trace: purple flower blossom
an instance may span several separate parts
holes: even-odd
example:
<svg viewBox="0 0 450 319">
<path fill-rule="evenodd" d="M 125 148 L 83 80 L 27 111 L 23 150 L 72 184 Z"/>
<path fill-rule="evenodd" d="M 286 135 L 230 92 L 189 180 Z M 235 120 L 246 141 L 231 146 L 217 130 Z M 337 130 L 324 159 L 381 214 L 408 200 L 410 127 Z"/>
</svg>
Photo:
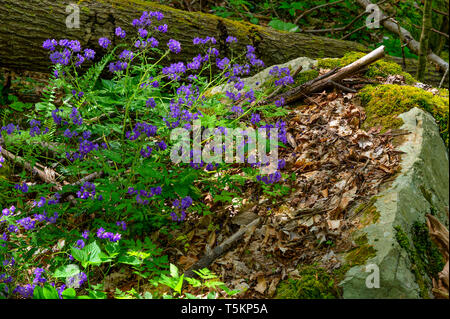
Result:
<svg viewBox="0 0 450 319">
<path fill-rule="evenodd" d="M 138 31 L 140 37 L 142 38 L 146 38 L 148 34 L 148 31 L 146 29 L 140 28 Z"/>
<path fill-rule="evenodd" d="M 233 43 L 237 43 L 237 38 L 232 36 L 228 36 L 226 39 L 226 42 L 231 44 L 231 43 L 235 42 Z"/>
<path fill-rule="evenodd" d="M 99 44 L 102 48 L 106 49 L 111 43 L 111 42 L 108 38 L 104 37 L 99 39 Z"/>
<path fill-rule="evenodd" d="M 261 119 L 259 114 L 257 113 L 252 113 L 251 120 L 250 120 L 252 124 L 256 125 L 256 124 L 260 122 Z"/>
<path fill-rule="evenodd" d="M 115 30 L 115 35 L 122 39 L 126 37 L 126 33 L 121 27 L 117 27 Z"/>
<path fill-rule="evenodd" d="M 91 60 L 93 60 L 95 56 L 95 52 L 96 53 L 94 50 L 90 49 L 86 49 L 84 50 L 85 54 L 85 58 Z"/>
<path fill-rule="evenodd" d="M 278 107 L 282 107 L 285 103 L 285 99 L 282 97 L 281 98 L 275 101 L 275 105 Z"/>
<path fill-rule="evenodd" d="M 156 106 L 155 100 L 153 98 L 149 98 L 146 102 L 146 106 L 148 107 L 155 108 Z"/>
<path fill-rule="evenodd" d="M 170 51 L 176 54 L 178 54 L 181 50 L 181 46 L 179 42 L 171 38 L 167 44 L 169 48 Z"/>
</svg>

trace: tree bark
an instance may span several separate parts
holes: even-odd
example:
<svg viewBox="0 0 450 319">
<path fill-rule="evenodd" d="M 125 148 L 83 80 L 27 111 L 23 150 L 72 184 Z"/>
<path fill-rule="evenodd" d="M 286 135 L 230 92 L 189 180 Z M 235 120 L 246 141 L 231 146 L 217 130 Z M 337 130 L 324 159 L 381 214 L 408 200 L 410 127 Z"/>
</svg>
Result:
<svg viewBox="0 0 450 319">
<path fill-rule="evenodd" d="M 115 28 L 121 26 L 127 33 L 127 38 L 135 36 L 136 31 L 132 25 L 132 20 L 140 17 L 142 11 L 160 11 L 166 17 L 160 22 L 168 25 L 169 31 L 165 34 L 158 33 L 159 47 L 165 49 L 167 41 L 172 37 L 181 43 L 182 51 L 177 55 L 171 55 L 172 61 L 186 61 L 198 54 L 199 48 L 193 45 L 192 41 L 194 37 L 214 36 L 218 42 L 216 46 L 222 54 L 227 55 L 229 50 L 224 41 L 230 35 L 238 37 L 238 49 L 245 49 L 245 45 L 252 44 L 256 49 L 257 55 L 268 65 L 282 63 L 301 56 L 307 56 L 312 58 L 329 57 L 339 57 L 350 51 L 368 51 L 366 47 L 357 43 L 296 33 L 281 32 L 273 29 L 221 18 L 213 15 L 196 12 L 187 12 L 150 2 L 139 0 L 108 0 L 100 1 L 88 0 L 79 2 L 80 12 L 80 29 L 69 29 L 66 25 L 66 19 L 71 12 L 66 13 L 66 6 L 73 1 L 69 0 L 0 0 L 0 66 L 12 68 L 47 72 L 50 65 L 48 54 L 42 47 L 43 41 L 49 38 L 60 39 L 65 38 L 79 40 L 84 48 L 88 47 L 100 51 L 98 43 L 99 37 L 108 37 L 115 45 L 123 41 L 114 35 Z"/>
<path fill-rule="evenodd" d="M 432 20 L 431 22 L 432 6 L 433 0 L 425 0 L 424 10 L 423 15 L 422 29 L 420 41 L 419 56 L 419 60 L 417 72 L 417 79 L 422 82 L 423 82 L 425 76 L 426 70 L 427 58 L 429 47 L 429 37 L 431 26 Z"/>
</svg>

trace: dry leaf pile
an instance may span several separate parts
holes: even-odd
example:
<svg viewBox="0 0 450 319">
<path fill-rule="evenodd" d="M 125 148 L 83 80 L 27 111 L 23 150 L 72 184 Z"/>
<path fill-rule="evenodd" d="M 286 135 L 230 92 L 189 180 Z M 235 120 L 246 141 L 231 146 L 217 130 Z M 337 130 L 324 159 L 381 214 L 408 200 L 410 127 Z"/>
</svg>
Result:
<svg viewBox="0 0 450 319">
<path fill-rule="evenodd" d="M 349 233 L 360 226 L 359 217 L 348 213 L 355 207 L 378 193 L 380 184 L 392 178 L 399 168 L 400 154 L 392 143 L 393 137 L 401 133 L 389 131 L 380 135 L 381 126 L 365 131 L 359 128 L 366 116 L 353 93 L 344 94 L 333 92 L 318 94 L 309 99 L 310 105 L 301 105 L 294 109 L 288 117 L 288 148 L 280 153 L 286 161 L 285 173 L 296 173 L 296 181 L 285 181 L 293 190 L 288 197 L 274 200 L 276 206 L 270 205 L 272 201 L 262 195 L 258 197 L 258 191 L 250 185 L 242 197 L 250 199 L 248 205 L 228 207 L 226 219 L 222 218 L 220 230 L 212 232 L 200 227 L 189 232 L 192 245 L 186 255 L 178 250 L 177 262 L 186 269 L 196 262 L 204 252 L 233 234 L 239 226 L 247 224 L 259 216 L 264 220 L 259 226 L 249 229 L 237 245 L 215 261 L 210 267 L 231 288 L 246 291 L 238 297 L 253 298 L 269 298 L 274 296 L 278 282 L 286 278 L 298 276 L 297 265 L 317 263 L 329 270 L 339 268 L 342 264 L 342 253 L 354 247 Z M 230 208 L 237 214 L 230 218 Z M 225 216 L 225 212 L 214 216 Z"/>
</svg>

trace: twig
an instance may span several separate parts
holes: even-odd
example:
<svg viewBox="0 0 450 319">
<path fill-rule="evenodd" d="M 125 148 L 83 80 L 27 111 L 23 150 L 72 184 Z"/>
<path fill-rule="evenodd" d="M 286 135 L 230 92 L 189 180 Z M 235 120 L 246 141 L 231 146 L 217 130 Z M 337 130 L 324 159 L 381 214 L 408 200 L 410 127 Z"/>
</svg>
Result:
<svg viewBox="0 0 450 319">
<path fill-rule="evenodd" d="M 440 31 L 433 28 L 430 28 L 430 31 L 432 31 L 443 36 L 447 38 L 449 38 L 449 35 L 446 33 Z M 415 24 L 412 24 L 412 26 L 414 26 L 416 28 L 420 29 L 423 28 Z"/>
<path fill-rule="evenodd" d="M 331 84 L 340 89 L 347 92 L 353 93 L 357 93 L 357 90 L 350 88 L 347 87 L 343 85 L 333 81 L 330 81 Z"/>
<path fill-rule="evenodd" d="M 368 27 L 365 25 L 364 25 L 360 27 L 347 34 L 342 37 L 341 36 L 341 40 L 345 40 L 347 38 L 351 35 Z M 380 20 L 380 23 L 386 20 L 390 19 L 390 17 L 385 17 Z"/>
<path fill-rule="evenodd" d="M 309 9 L 305 11 L 294 20 L 294 24 L 297 24 L 300 19 L 311 12 L 321 8 L 329 6 L 338 4 L 343 2 L 346 0 L 338 0 L 338 1 L 327 3 L 320 5 L 317 6 Z"/>
<path fill-rule="evenodd" d="M 209 266 L 216 259 L 220 256 L 226 252 L 236 243 L 240 240 L 247 231 L 253 227 L 257 227 L 261 221 L 261 218 L 258 218 L 246 225 L 242 227 L 235 233 L 230 237 L 226 239 L 223 243 L 216 247 L 212 250 L 204 255 L 201 259 L 188 269 L 184 274 L 185 277 L 192 277 L 195 275 L 194 270 L 202 269 Z"/>
<path fill-rule="evenodd" d="M 449 71 L 449 70 L 448 66 L 441 80 L 438 88 L 442 88 L 440 87 L 442 86 L 447 75 Z"/>
<path fill-rule="evenodd" d="M 47 183 L 54 184 L 52 183 L 56 184 L 55 186 L 58 190 L 62 188 L 61 187 L 56 181 L 54 177 L 55 175 L 59 175 L 53 170 L 44 166 L 42 166 L 45 170 L 41 170 L 31 165 L 31 164 L 21 157 L 13 154 L 5 149 L 3 146 L 1 149 L 1 154 L 13 161 L 23 166 L 23 167 L 34 175 L 36 175 L 43 181 Z"/>
</svg>

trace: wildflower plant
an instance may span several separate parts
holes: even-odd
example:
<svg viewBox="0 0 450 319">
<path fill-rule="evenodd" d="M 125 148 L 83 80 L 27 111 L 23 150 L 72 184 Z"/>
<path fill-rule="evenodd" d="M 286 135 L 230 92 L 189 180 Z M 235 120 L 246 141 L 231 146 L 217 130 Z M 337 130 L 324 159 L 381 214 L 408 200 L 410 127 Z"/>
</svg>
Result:
<svg viewBox="0 0 450 319">
<path fill-rule="evenodd" d="M 48 39 L 43 44 L 53 66 L 44 97 L 20 124 L 2 123 L 3 147 L 17 151 L 28 163 L 43 163 L 57 172 L 50 181 L 40 181 L 25 171 L 20 174 L 21 180 L 11 184 L 11 196 L 3 203 L 0 218 L 0 294 L 12 298 L 105 298 L 102 284 L 107 273 L 114 267 L 131 266 L 139 277 L 149 279 L 160 278 L 170 286 L 168 277 L 158 277 L 168 271 L 169 261 L 153 243 L 147 241 L 147 249 L 136 248 L 136 242 L 130 241 L 129 236 L 144 236 L 157 230 L 166 234 L 193 216 L 210 212 L 200 199 L 203 191 L 219 196 L 224 188 L 237 191 L 246 180 L 263 186 L 265 191 L 270 191 L 269 186 L 284 181 L 284 162 L 279 163 L 275 172 L 269 175 L 258 175 L 258 168 L 268 163 L 241 164 L 244 175 L 231 177 L 229 171 L 232 164 L 218 160 L 211 163 L 194 160 L 197 155 L 193 151 L 185 154 L 191 160 L 174 164 L 170 159 L 170 152 L 176 141 L 169 139 L 173 130 L 181 128 L 191 131 L 193 121 L 200 120 L 202 125 L 226 136 L 227 130 L 253 128 L 263 130 L 278 129 L 278 146 L 286 144 L 286 123 L 281 120 L 271 123 L 265 108 L 257 104 L 267 95 L 246 88 L 243 78 L 265 67 L 253 46 L 247 44 L 245 52 L 236 51 L 237 38 L 230 36 L 225 40 L 231 55 L 225 56 L 217 49 L 219 43 L 214 37 L 194 38 L 193 43 L 199 47 L 199 53 L 189 62 L 177 61 L 177 56 L 184 48 L 175 38 L 163 43 L 159 35 L 171 31 L 161 12 L 145 12 L 132 22 L 135 31 L 127 31 L 118 26 L 114 31 L 119 42 L 116 46 L 106 37 L 98 38 L 97 47 L 83 48 L 78 40 Z M 276 85 L 286 86 L 293 82 L 288 69 L 272 69 Z M 211 88 L 228 83 L 234 88 L 217 97 L 208 95 Z M 249 140 L 244 139 L 241 145 L 246 159 L 250 158 Z M 280 109 L 285 102 L 281 100 L 268 107 Z M 212 138 L 204 137 L 199 142 L 206 146 Z M 61 102 L 56 101 L 56 93 L 62 95 Z M 0 155 L 0 168 L 6 159 Z"/>
</svg>

